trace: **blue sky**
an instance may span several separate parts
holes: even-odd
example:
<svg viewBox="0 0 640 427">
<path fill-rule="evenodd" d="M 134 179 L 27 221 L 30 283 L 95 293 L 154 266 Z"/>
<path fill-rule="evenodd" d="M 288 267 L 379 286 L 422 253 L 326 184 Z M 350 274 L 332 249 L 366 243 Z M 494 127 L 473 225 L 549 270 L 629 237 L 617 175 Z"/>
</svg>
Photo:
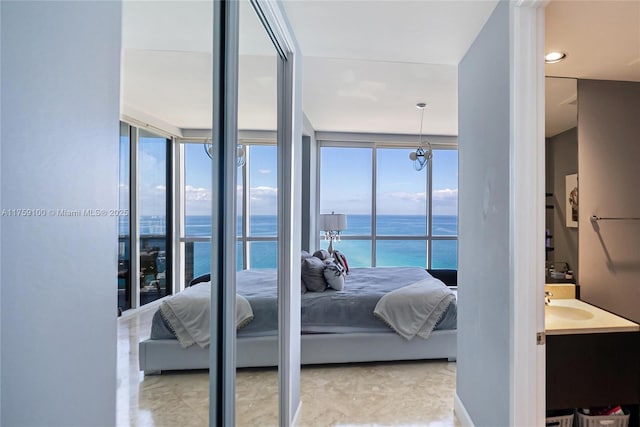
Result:
<svg viewBox="0 0 640 427">
<path fill-rule="evenodd" d="M 322 214 L 333 211 L 350 214 L 370 214 L 371 204 L 371 162 L 372 150 L 326 147 L 321 150 L 321 170 L 322 174 L 320 208 Z M 378 149 L 378 174 L 377 203 L 378 214 L 394 214 L 415 215 L 424 213 L 426 204 L 426 170 L 416 171 L 408 156 L 410 149 L 389 149 Z M 252 213 L 271 215 L 276 213 L 277 184 L 276 151 L 275 146 L 252 146 L 250 154 L 250 196 Z M 185 144 L 185 205 L 187 215 L 210 215 L 211 195 L 211 163 L 201 144 Z M 433 213 L 437 215 L 457 215 L 457 189 L 458 171 L 456 150 L 435 150 L 433 161 Z M 147 144 L 141 147 L 140 161 L 141 189 L 140 195 L 142 215 L 156 214 L 158 202 L 163 199 L 164 181 L 160 170 L 164 160 L 163 144 Z"/>
<path fill-rule="evenodd" d="M 328 213 L 332 211 L 350 214 L 371 214 L 372 181 L 371 170 L 373 150 L 366 150 L 350 148 L 327 147 L 321 150 L 321 182 L 320 209 L 321 213 Z M 425 213 L 427 196 L 427 169 L 416 171 L 409 157 L 410 149 L 384 149 L 377 150 L 378 175 L 377 180 L 377 213 L 383 215 L 419 215 Z M 458 185 L 457 150 L 435 150 L 433 161 L 434 166 L 433 175 L 434 186 L 433 197 L 433 213 L 437 215 L 457 215 L 457 191 Z"/>
</svg>

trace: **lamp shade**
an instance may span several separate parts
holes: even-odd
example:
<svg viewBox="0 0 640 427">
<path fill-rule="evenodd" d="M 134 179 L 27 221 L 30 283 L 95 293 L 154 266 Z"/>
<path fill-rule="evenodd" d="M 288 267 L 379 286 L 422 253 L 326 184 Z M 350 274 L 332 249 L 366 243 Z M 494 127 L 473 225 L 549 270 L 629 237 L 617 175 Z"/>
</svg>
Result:
<svg viewBox="0 0 640 427">
<path fill-rule="evenodd" d="M 346 230 L 346 214 L 333 214 L 321 214 L 319 220 L 319 229 L 322 231 L 341 231 Z"/>
</svg>

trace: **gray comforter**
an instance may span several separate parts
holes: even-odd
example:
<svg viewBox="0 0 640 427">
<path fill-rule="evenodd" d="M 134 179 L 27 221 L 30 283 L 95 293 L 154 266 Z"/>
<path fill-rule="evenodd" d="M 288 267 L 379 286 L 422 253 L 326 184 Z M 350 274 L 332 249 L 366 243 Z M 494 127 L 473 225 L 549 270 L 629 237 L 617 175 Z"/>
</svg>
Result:
<svg viewBox="0 0 640 427">
<path fill-rule="evenodd" d="M 417 267 L 381 267 L 377 268 L 353 268 L 347 277 L 343 291 L 335 291 L 330 288 L 323 292 L 308 292 L 302 295 L 301 301 L 302 333 L 390 332 L 391 328 L 374 315 L 374 309 L 379 300 L 390 291 L 412 284 L 420 280 L 431 277 L 424 269 Z M 277 335 L 276 273 L 274 269 L 241 270 L 237 276 L 237 292 L 249 301 L 254 315 L 253 321 L 238 331 L 238 337 Z M 456 329 L 457 311 L 456 302 L 453 301 L 437 323 L 434 329 Z M 160 314 L 156 313 L 153 321 L 151 339 L 167 339 L 175 337 L 165 323 Z"/>
</svg>

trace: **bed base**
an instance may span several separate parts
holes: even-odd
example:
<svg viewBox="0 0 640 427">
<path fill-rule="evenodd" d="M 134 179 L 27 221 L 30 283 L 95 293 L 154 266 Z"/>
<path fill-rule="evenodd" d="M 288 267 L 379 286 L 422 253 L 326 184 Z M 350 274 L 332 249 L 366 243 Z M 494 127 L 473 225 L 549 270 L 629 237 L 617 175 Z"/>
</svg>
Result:
<svg viewBox="0 0 640 427">
<path fill-rule="evenodd" d="M 439 330 L 433 332 L 428 340 L 418 338 L 408 341 L 393 332 L 387 333 L 314 334 L 301 336 L 301 364 L 322 364 L 429 359 L 445 359 L 455 362 L 457 330 Z M 147 374 L 171 370 L 209 369 L 209 348 L 203 349 L 195 345 L 185 349 L 180 346 L 177 340 L 147 340 L 139 343 L 139 368 Z M 237 368 L 250 367 L 266 367 L 278 365 L 278 341 L 276 335 L 267 337 L 247 337 L 237 339 L 236 364 Z"/>
</svg>

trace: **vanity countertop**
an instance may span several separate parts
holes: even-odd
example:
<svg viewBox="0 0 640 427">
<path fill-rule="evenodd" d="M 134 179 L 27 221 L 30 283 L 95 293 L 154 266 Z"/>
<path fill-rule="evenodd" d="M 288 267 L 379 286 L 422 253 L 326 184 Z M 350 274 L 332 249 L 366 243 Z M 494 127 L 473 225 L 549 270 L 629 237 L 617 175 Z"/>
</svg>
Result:
<svg viewBox="0 0 640 427">
<path fill-rule="evenodd" d="M 640 331 L 640 325 L 577 299 L 553 299 L 549 305 L 545 306 L 545 331 L 547 335 L 587 334 L 594 333 L 621 332 L 627 332 Z"/>
</svg>

